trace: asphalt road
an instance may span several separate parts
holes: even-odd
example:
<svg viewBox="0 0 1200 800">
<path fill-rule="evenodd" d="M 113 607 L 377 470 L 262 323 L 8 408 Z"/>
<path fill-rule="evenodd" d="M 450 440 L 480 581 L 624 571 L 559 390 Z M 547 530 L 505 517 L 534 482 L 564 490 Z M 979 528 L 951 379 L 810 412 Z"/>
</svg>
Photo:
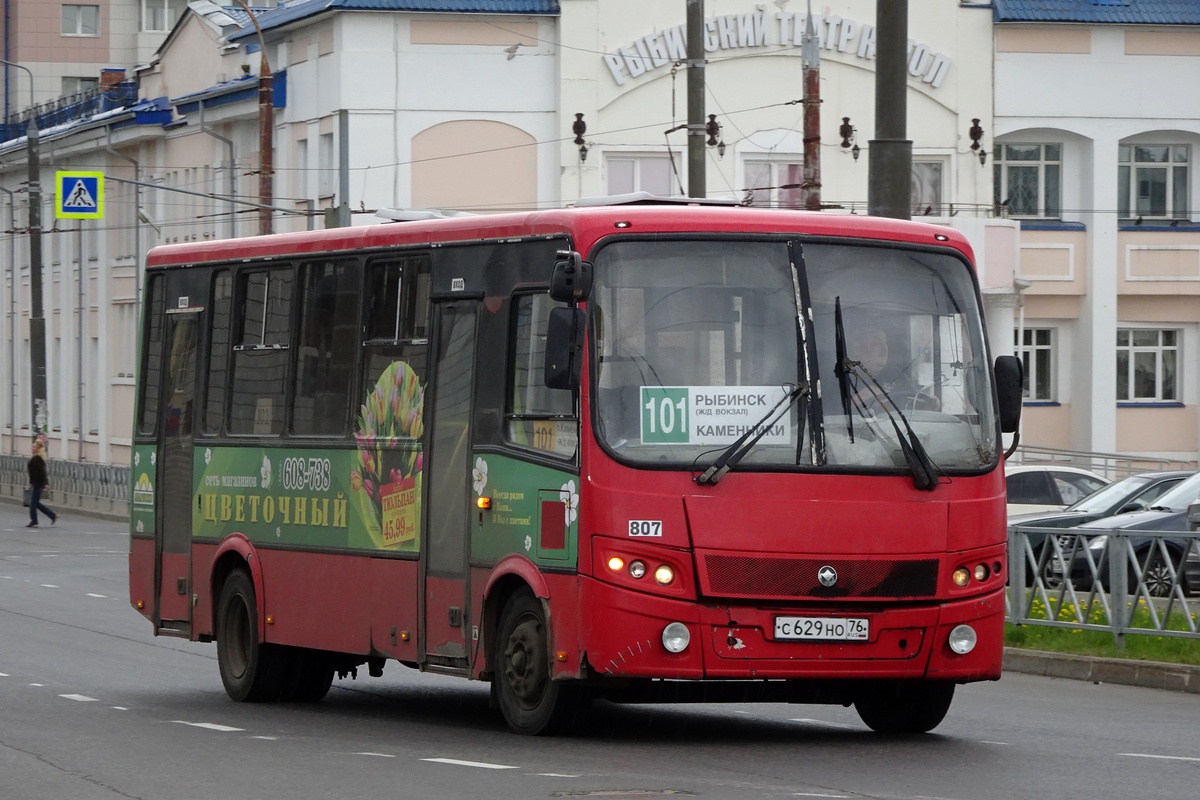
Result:
<svg viewBox="0 0 1200 800">
<path fill-rule="evenodd" d="M 783 705 L 599 706 L 587 728 L 573 738 L 533 739 L 511 735 L 488 705 L 487 686 L 424 674 L 390 663 L 381 679 L 337 680 L 327 700 L 315 705 L 235 705 L 222 692 L 213 646 L 153 637 L 149 624 L 128 605 L 125 585 L 127 541 L 120 523 L 64 515 L 56 527 L 24 529 L 23 508 L 0 504 L 0 800 L 188 800 L 346 798 L 483 798 L 624 797 L 783 798 L 787 797 L 988 800 L 1040 798 L 1195 800 L 1200 779 L 1200 695 L 1014 674 L 998 682 L 961 687 L 946 721 L 932 735 L 886 738 L 869 732 L 851 708 Z"/>
</svg>

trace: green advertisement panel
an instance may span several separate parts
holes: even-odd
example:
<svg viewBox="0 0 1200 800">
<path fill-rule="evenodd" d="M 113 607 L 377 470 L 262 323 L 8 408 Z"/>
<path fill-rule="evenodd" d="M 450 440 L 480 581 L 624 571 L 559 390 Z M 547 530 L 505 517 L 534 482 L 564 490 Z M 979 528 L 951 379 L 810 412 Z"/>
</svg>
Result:
<svg viewBox="0 0 1200 800">
<path fill-rule="evenodd" d="M 218 539 L 234 532 L 241 532 L 253 540 L 285 545 L 330 547 L 415 552 L 419 550 L 421 484 L 419 442 L 409 442 L 386 448 L 377 442 L 370 449 L 293 449 L 250 447 L 218 447 L 196 448 L 194 470 L 193 536 Z M 409 471 L 402 470 L 402 464 L 413 464 Z"/>
<path fill-rule="evenodd" d="M 495 454 L 478 454 L 473 462 L 472 477 L 473 498 L 486 498 L 491 508 L 478 510 L 472 534 L 471 557 L 477 560 L 494 562 L 511 553 L 523 554 L 542 566 L 574 567 L 577 561 L 578 523 L 580 488 L 578 475 L 564 470 L 558 470 Z"/>
<path fill-rule="evenodd" d="M 157 455 L 154 445 L 136 445 L 133 449 L 131 465 L 131 515 L 130 519 L 131 533 L 140 533 L 152 534 L 155 530 L 155 513 L 157 474 Z"/>
</svg>

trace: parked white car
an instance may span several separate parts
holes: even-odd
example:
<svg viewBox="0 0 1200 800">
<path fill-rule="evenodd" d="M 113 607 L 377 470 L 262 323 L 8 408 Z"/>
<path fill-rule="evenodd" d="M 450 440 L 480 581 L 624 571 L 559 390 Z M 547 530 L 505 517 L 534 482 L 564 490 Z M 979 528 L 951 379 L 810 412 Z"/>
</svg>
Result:
<svg viewBox="0 0 1200 800">
<path fill-rule="evenodd" d="M 1026 464 L 1005 466 L 1008 516 L 1022 513 L 1058 510 L 1074 503 L 1109 483 L 1107 479 L 1085 469 L 1063 465 L 1049 464 Z"/>
</svg>

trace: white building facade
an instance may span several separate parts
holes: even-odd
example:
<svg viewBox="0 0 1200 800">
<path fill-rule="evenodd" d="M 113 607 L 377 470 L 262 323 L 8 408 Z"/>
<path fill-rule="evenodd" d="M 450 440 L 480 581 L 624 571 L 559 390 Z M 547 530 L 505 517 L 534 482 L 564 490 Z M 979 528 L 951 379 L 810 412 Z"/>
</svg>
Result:
<svg viewBox="0 0 1200 800">
<path fill-rule="evenodd" d="M 146 250 L 155 244 L 255 235 L 259 229 L 261 163 L 257 79 L 264 52 L 275 79 L 271 225 L 277 231 L 380 222 L 374 211 L 396 206 L 477 213 L 562 206 L 582 197 L 642 190 L 658 194 L 687 194 L 686 56 L 682 51 L 686 4 L 603 0 L 507 0 L 470 14 L 478 4 L 395 0 L 298 0 L 258 13 L 263 39 L 237 9 L 195 2 L 137 74 L 139 105 L 73 121 L 43 133 L 42 184 L 51 186 L 55 170 L 93 168 L 109 177 L 104 221 L 54 223 L 50 196 L 43 208 L 51 450 L 54 458 L 106 464 L 126 463 L 131 427 L 140 269 Z M 1023 443 L 1196 458 L 1198 390 L 1185 359 L 1200 350 L 1189 257 L 1200 251 L 1200 235 L 1186 218 L 1165 217 L 1149 236 L 1111 215 L 1101 224 L 1094 209 L 1116 207 L 1116 164 L 1125 144 L 1192 148 L 1197 129 L 1195 109 L 1170 117 L 1121 74 L 1133 65 L 1195 69 L 1195 55 L 1125 55 L 1106 91 L 1128 85 L 1128 99 L 1088 105 L 1097 115 L 1062 114 L 1086 92 L 1046 100 L 1038 74 L 1077 57 L 1082 83 L 1090 60 L 1115 56 L 1128 36 L 1108 23 L 1074 26 L 1087 32 L 1088 53 L 1045 52 L 1062 38 L 1003 19 L 1004 5 L 924 0 L 910 11 L 907 131 L 913 143 L 913 215 L 965 231 L 976 250 L 994 353 L 1027 340 L 1033 379 Z M 706 0 L 706 110 L 720 127 L 707 151 L 707 196 L 795 207 L 803 159 L 801 46 L 807 6 L 796 0 L 761 5 L 750 0 Z M 827 213 L 865 214 L 870 141 L 874 136 L 875 2 L 845 0 L 813 9 L 821 62 L 821 199 Z M 29 271 L 23 138 L 0 142 L 0 210 L 11 232 L 0 248 L 6 266 L 0 286 L 0 373 L 10 376 L 11 393 L 0 397 L 0 451 L 23 452 L 30 436 Z M 1147 331 L 1158 331 L 1157 363 L 1176 341 L 1177 398 L 1145 401 L 1139 381 L 1128 379 L 1135 408 L 1101 399 L 1115 396 L 1114 336 L 1126 328 L 1132 375 L 1145 363 Z M 997 207 L 993 180 L 1026 188 L 1030 177 L 1019 168 L 1036 144 L 1040 177 L 1059 169 L 1058 208 Z M 1196 26 L 1159 25 L 1177 50 L 1189 48 Z M 1168 418 L 1176 434 L 1159 442 L 1137 428 Z M 1168 192 L 1197 193 L 1168 161 Z M 1043 338 L 1051 343 L 1052 397 L 1044 397 Z M 1163 113 L 1142 122 L 1143 110 Z"/>
</svg>

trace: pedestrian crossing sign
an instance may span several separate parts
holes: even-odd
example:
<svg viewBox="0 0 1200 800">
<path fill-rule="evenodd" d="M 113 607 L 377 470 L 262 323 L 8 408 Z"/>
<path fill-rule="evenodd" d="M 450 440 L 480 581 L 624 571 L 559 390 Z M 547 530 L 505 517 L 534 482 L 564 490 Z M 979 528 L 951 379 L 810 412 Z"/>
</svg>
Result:
<svg viewBox="0 0 1200 800">
<path fill-rule="evenodd" d="M 56 218 L 65 219 L 97 219 L 104 217 L 104 172 L 58 171 L 56 175 Z"/>
</svg>

